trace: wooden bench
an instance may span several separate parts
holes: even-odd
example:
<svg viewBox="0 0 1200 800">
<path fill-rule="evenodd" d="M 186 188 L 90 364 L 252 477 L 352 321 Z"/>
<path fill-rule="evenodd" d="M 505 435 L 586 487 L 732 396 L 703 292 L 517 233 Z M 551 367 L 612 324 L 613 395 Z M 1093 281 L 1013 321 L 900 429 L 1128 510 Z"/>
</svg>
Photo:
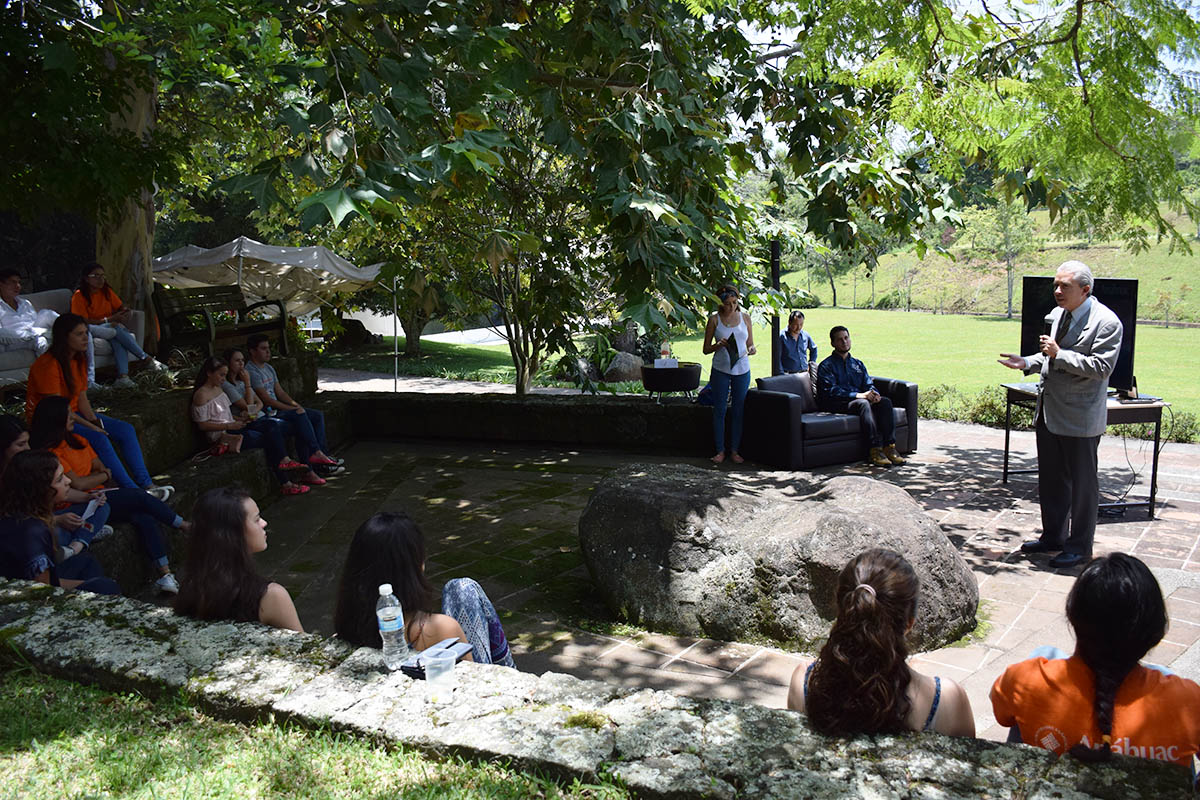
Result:
<svg viewBox="0 0 1200 800">
<path fill-rule="evenodd" d="M 170 349 L 200 346 L 208 357 L 214 354 L 215 343 L 218 338 L 244 337 L 261 332 L 277 332 L 279 349 L 282 355 L 287 355 L 286 312 L 281 301 L 269 300 L 248 304 L 239 286 L 226 286 L 186 289 L 171 289 L 156 284 L 153 295 L 161 332 L 160 352 L 167 353 Z M 249 319 L 251 312 L 264 307 L 277 308 L 278 316 L 265 319 Z M 234 314 L 234 322 L 218 321 L 215 315 Z"/>
</svg>

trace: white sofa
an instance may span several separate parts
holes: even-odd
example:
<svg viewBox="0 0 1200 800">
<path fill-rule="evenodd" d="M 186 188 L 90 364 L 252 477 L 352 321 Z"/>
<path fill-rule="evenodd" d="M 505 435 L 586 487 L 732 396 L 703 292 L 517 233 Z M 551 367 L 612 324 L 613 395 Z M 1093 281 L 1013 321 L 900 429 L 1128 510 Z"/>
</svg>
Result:
<svg viewBox="0 0 1200 800">
<path fill-rule="evenodd" d="M 6 386 L 25 383 L 29 368 L 36 356 L 32 348 L 0 349 L 0 386 Z M 55 289 L 29 294 L 21 294 L 38 310 L 49 308 L 61 314 L 69 313 L 71 299 L 74 289 Z M 95 339 L 95 357 L 97 369 L 115 365 L 111 342 L 102 339 Z M 139 345 L 143 344 L 145 331 L 145 313 L 136 310 L 132 312 L 128 326 Z"/>
</svg>

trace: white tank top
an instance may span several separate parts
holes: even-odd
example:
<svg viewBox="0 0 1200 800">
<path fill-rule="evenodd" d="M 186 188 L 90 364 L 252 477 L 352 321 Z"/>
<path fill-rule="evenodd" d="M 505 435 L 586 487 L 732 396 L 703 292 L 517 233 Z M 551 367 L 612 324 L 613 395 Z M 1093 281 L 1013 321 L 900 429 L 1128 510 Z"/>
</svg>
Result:
<svg viewBox="0 0 1200 800">
<path fill-rule="evenodd" d="M 721 348 L 713 354 L 712 369 L 733 375 L 739 375 L 750 371 L 750 365 L 749 356 L 746 351 L 749 332 L 745 323 L 744 312 L 738 311 L 738 325 L 731 327 L 726 325 L 721 321 L 720 316 L 716 314 L 716 327 L 713 340 L 733 338 L 737 342 L 739 356 L 738 360 L 731 365 L 727 348 Z"/>
</svg>

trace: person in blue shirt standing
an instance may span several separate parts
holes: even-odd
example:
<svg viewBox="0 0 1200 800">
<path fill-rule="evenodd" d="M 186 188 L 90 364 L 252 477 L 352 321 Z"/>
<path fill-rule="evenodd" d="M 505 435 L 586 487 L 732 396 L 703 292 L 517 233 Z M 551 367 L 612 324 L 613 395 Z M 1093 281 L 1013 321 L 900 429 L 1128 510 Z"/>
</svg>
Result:
<svg viewBox="0 0 1200 800">
<path fill-rule="evenodd" d="M 808 371 L 810 366 L 817 364 L 817 348 L 813 339 L 809 333 L 803 330 L 805 316 L 802 311 L 796 310 L 790 314 L 786 331 L 780 334 L 780 366 L 784 373 L 800 373 Z"/>
<path fill-rule="evenodd" d="M 897 452 L 894 433 L 895 423 L 892 401 L 877 392 L 863 362 L 850 356 L 851 340 L 848 329 L 844 326 L 834 326 L 830 332 L 832 354 L 820 363 L 817 373 L 818 381 L 817 402 L 820 409 L 826 412 L 856 414 L 860 417 L 862 429 L 866 432 L 870 447 L 867 462 L 877 466 L 905 463 L 905 459 Z"/>
</svg>

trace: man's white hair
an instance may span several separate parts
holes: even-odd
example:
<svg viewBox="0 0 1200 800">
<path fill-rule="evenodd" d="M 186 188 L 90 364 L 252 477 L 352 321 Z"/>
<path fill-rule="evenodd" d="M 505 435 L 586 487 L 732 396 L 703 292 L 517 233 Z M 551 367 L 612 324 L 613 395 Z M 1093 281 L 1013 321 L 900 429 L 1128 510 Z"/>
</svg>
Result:
<svg viewBox="0 0 1200 800">
<path fill-rule="evenodd" d="M 1057 271 L 1061 272 L 1066 270 L 1072 274 L 1074 282 L 1081 288 L 1092 288 L 1094 276 L 1090 268 L 1083 262 L 1076 260 L 1070 260 L 1061 264 Z"/>
</svg>

